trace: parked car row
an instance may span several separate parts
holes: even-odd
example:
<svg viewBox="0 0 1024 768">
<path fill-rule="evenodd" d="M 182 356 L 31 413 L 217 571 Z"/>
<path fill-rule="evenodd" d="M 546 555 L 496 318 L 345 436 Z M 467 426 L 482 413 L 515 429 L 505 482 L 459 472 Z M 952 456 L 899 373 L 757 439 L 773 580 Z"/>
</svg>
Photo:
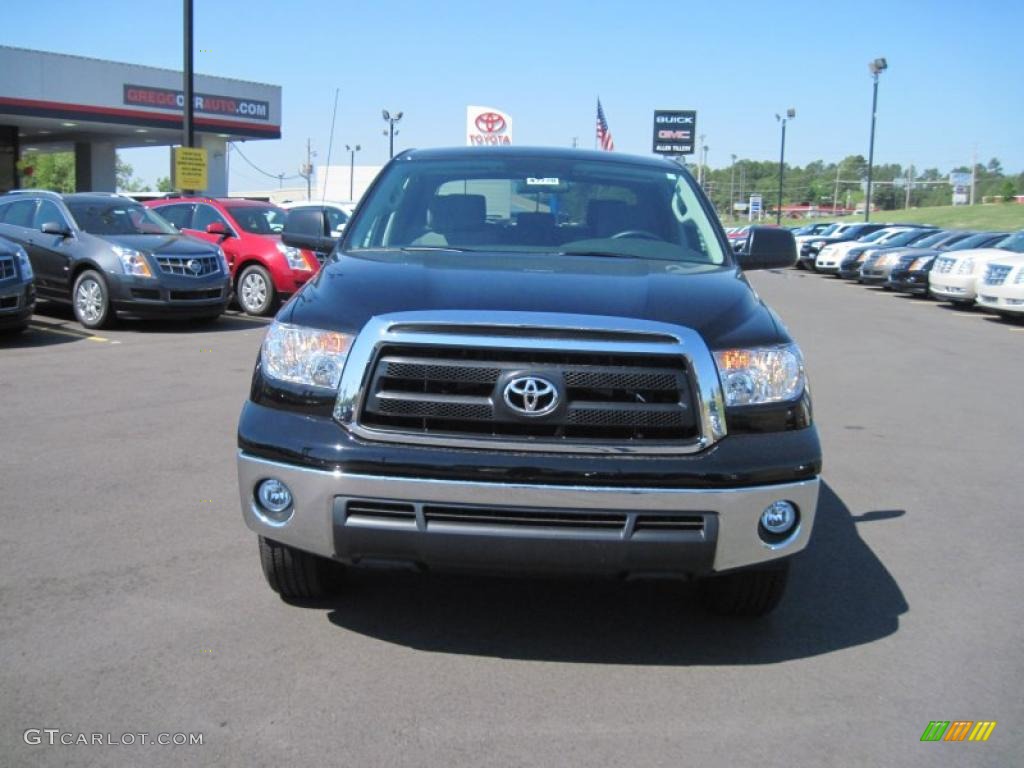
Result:
<svg viewBox="0 0 1024 768">
<path fill-rule="evenodd" d="M 316 273 L 330 248 L 319 242 L 319 251 L 282 242 L 287 214 L 284 209 L 266 202 L 232 198 L 172 197 L 140 203 L 129 197 L 110 193 L 60 194 L 44 190 L 16 190 L 0 196 L 0 327 L 25 328 L 38 298 L 71 305 L 77 320 L 88 329 L 106 328 L 119 316 L 188 318 L 201 321 L 219 318 L 234 295 L 243 312 L 260 316 L 269 315 Z M 328 236 L 336 239 L 352 211 L 339 203 L 315 206 Z M 296 204 L 296 211 L 308 212 L 309 207 Z"/>
<path fill-rule="evenodd" d="M 903 293 L 924 295 L 963 306 L 976 304 L 985 310 L 1006 317 L 1024 317 L 1024 231 L 1015 233 L 988 231 L 943 230 L 936 227 L 903 223 L 897 224 L 837 224 L 815 235 L 797 237 L 800 256 L 797 266 Z"/>
</svg>

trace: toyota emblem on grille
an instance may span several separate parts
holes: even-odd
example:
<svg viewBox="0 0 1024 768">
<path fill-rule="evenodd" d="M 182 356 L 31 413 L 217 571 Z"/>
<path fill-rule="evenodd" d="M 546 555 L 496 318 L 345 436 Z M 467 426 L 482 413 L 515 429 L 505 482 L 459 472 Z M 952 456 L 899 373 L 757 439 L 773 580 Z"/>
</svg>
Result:
<svg viewBox="0 0 1024 768">
<path fill-rule="evenodd" d="M 199 275 L 202 270 L 202 264 L 199 260 L 195 259 L 191 259 L 186 263 L 186 267 L 195 275 Z"/>
<path fill-rule="evenodd" d="M 511 379 L 504 388 L 503 398 L 507 406 L 516 413 L 527 416 L 541 416 L 551 413 L 559 405 L 559 397 L 557 389 L 554 384 L 546 379 L 535 376 L 524 376 Z"/>
<path fill-rule="evenodd" d="M 505 120 L 503 116 L 494 112 L 486 112 L 478 115 L 475 120 L 475 124 L 478 130 L 484 133 L 497 133 L 503 131 L 506 126 Z"/>
</svg>

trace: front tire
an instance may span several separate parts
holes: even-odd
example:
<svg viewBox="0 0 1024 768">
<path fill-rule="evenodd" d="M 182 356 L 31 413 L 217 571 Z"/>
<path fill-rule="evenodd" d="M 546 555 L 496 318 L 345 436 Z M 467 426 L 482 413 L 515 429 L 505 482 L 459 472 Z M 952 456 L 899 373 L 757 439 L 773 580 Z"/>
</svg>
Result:
<svg viewBox="0 0 1024 768">
<path fill-rule="evenodd" d="M 263 537 L 259 537 L 259 550 L 262 569 L 269 586 L 284 599 L 320 599 L 336 595 L 340 588 L 343 566 L 331 560 L 302 551 L 289 546 Z"/>
<path fill-rule="evenodd" d="M 276 300 L 276 295 L 273 283 L 267 270 L 260 265 L 252 265 L 245 268 L 239 278 L 236 291 L 240 307 L 248 314 L 256 316 L 266 316 L 272 314 Z"/>
<path fill-rule="evenodd" d="M 72 293 L 72 303 L 75 316 L 79 323 L 84 327 L 91 330 L 101 329 L 109 326 L 114 322 L 115 314 L 110 304 L 109 293 L 105 280 L 99 272 L 92 270 L 86 270 L 81 273 L 75 281 Z"/>
<path fill-rule="evenodd" d="M 704 579 L 699 584 L 701 601 L 707 609 L 714 613 L 727 616 L 758 617 L 767 615 L 776 608 L 784 594 L 788 580 L 789 564 L 787 560 L 772 565 L 738 571 Z"/>
</svg>

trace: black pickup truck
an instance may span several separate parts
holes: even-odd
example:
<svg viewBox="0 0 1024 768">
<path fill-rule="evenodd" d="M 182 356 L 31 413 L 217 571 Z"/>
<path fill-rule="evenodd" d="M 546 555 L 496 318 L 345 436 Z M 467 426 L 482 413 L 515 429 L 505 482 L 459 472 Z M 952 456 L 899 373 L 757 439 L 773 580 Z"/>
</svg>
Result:
<svg viewBox="0 0 1024 768">
<path fill-rule="evenodd" d="M 821 459 L 801 353 L 781 322 L 750 287 L 743 270 L 791 266 L 797 257 L 791 232 L 755 227 L 745 254 L 734 255 L 706 198 L 688 173 L 674 162 L 602 152 L 509 148 L 405 151 L 382 169 L 324 268 L 282 309 L 264 339 L 238 429 L 238 472 L 243 516 L 259 538 L 262 567 L 271 587 L 287 598 L 321 598 L 337 589 L 346 567 L 367 566 L 698 578 L 705 603 L 722 613 L 759 615 L 772 611 L 784 592 L 790 556 L 806 547 L 815 515 Z"/>
</svg>

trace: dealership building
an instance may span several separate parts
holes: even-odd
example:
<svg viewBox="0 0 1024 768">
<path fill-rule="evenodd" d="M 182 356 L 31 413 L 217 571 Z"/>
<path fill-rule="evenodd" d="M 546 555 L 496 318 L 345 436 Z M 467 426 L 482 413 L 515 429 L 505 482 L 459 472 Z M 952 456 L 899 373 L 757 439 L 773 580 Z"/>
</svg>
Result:
<svg viewBox="0 0 1024 768">
<path fill-rule="evenodd" d="M 183 106 L 182 73 L 178 71 L 54 53 L 0 46 L 0 192 L 32 185 L 30 173 L 19 174 L 18 162 L 36 152 L 74 152 L 77 190 L 116 191 L 116 150 L 126 148 L 181 145 L 182 141 Z M 281 138 L 281 87 L 272 85 L 196 74 L 194 82 L 194 145 L 207 150 L 209 195 L 223 196 L 228 194 L 228 142 Z"/>
</svg>

